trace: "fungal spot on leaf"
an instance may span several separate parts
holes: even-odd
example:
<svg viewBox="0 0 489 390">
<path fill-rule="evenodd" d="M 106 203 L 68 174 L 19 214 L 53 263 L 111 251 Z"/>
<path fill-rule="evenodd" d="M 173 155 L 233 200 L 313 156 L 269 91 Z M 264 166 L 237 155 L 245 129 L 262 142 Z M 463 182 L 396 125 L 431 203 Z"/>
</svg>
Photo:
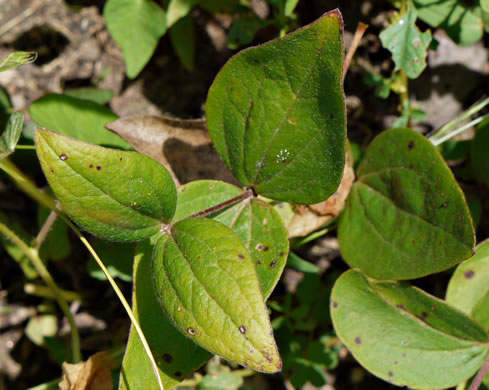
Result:
<svg viewBox="0 0 489 390">
<path fill-rule="evenodd" d="M 356 337 L 355 340 L 354 340 L 357 345 L 359 345 L 363 342 L 362 341 L 360 337 Z"/>
<path fill-rule="evenodd" d="M 183 374 L 179 371 L 178 371 L 173 374 L 177 377 L 179 377 Z"/>
<path fill-rule="evenodd" d="M 263 249 L 264 252 L 270 251 L 268 250 L 271 249 L 267 246 L 266 245 Z"/>
<path fill-rule="evenodd" d="M 166 354 L 163 354 L 163 360 L 168 364 L 172 363 L 173 359 L 172 355 L 168 353 L 164 353 Z"/>
<path fill-rule="evenodd" d="M 93 168 L 93 164 L 89 164 L 89 167 L 90 169 Z"/>
<path fill-rule="evenodd" d="M 334 119 L 335 117 L 333 113 L 330 113 L 329 116 L 330 119 Z"/>
<path fill-rule="evenodd" d="M 124 158 L 120 157 L 120 161 L 123 161 L 123 159 Z"/>
<path fill-rule="evenodd" d="M 388 373 L 389 378 L 390 377 L 394 376 L 393 375 L 393 374 L 390 370 Z"/>
<path fill-rule="evenodd" d="M 415 142 L 411 141 L 408 143 L 408 149 L 411 150 L 414 148 L 414 143 Z"/>
<path fill-rule="evenodd" d="M 338 307 L 338 303 L 334 301 L 333 302 L 333 308 L 337 308 Z"/>
<path fill-rule="evenodd" d="M 264 244 L 260 243 L 256 245 L 255 249 L 258 251 L 262 251 L 263 249 L 263 245 Z"/>
<path fill-rule="evenodd" d="M 402 310 L 406 310 L 406 307 L 402 304 L 397 304 L 396 306 L 397 308 Z"/>
<path fill-rule="evenodd" d="M 277 262 L 276 261 L 272 261 L 270 264 L 270 267 L 273 268 L 276 266 Z"/>
<path fill-rule="evenodd" d="M 178 312 L 182 312 L 182 307 L 180 306 L 178 306 L 177 310 Z"/>
<path fill-rule="evenodd" d="M 421 315 L 422 318 L 424 319 L 428 317 L 428 313 L 426 312 L 422 312 Z"/>
<path fill-rule="evenodd" d="M 247 330 L 245 326 L 243 325 L 242 324 L 239 328 L 240 333 L 242 334 L 246 334 L 247 332 Z"/>
<path fill-rule="evenodd" d="M 96 169 L 99 171 L 103 168 L 99 165 L 99 167 L 98 165 Z"/>
<path fill-rule="evenodd" d="M 446 208 L 448 206 L 448 202 L 446 202 L 442 203 L 443 204 L 439 207 L 442 208 Z"/>
<path fill-rule="evenodd" d="M 296 124 L 296 120 L 293 118 L 289 118 L 288 121 L 290 124 Z"/>
<path fill-rule="evenodd" d="M 475 274 L 476 273 L 472 270 L 467 270 L 469 271 L 464 272 L 464 277 L 467 279 L 472 279 Z"/>
<path fill-rule="evenodd" d="M 246 257 L 244 255 L 240 254 L 237 256 L 241 259 L 244 259 Z"/>
<path fill-rule="evenodd" d="M 401 345 L 406 346 L 408 345 L 408 342 L 404 340 L 401 342 Z"/>
<path fill-rule="evenodd" d="M 65 153 L 62 153 L 59 158 L 61 159 L 59 160 L 65 161 L 69 158 L 68 157 Z"/>
<path fill-rule="evenodd" d="M 191 327 L 187 328 L 187 330 L 188 334 L 192 336 L 195 335 L 196 331 L 195 328 Z"/>
<path fill-rule="evenodd" d="M 259 261 L 256 261 L 256 265 L 261 265 L 262 264 L 261 261 L 257 260 Z"/>
<path fill-rule="evenodd" d="M 54 170 L 52 169 L 50 169 L 50 172 L 54 174 Z"/>
<path fill-rule="evenodd" d="M 209 183 L 209 189 L 213 190 L 215 188 L 215 184 L 211 183 L 210 185 Z"/>
<path fill-rule="evenodd" d="M 284 252 L 280 252 L 279 256 L 281 257 L 284 256 L 285 253 Z"/>
<path fill-rule="evenodd" d="M 395 366 L 396 365 L 398 364 L 398 361 L 395 361 L 393 362 Z"/>
<path fill-rule="evenodd" d="M 413 42 L 412 42 L 415 48 L 419 48 L 421 45 L 421 39 L 418 37 L 417 37 L 413 39 Z"/>
</svg>

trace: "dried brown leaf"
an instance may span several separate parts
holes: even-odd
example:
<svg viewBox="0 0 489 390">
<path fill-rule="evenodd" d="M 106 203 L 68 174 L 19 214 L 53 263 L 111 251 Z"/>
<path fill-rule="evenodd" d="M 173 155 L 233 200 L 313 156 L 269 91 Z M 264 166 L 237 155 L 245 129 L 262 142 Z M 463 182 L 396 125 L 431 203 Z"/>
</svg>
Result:
<svg viewBox="0 0 489 390">
<path fill-rule="evenodd" d="M 149 156 L 163 164 L 169 170 L 177 184 L 183 184 L 190 181 L 205 179 L 214 179 L 237 183 L 218 155 L 214 148 L 206 127 L 205 120 L 201 119 L 191 120 L 185 120 L 168 117 L 160 117 L 144 115 L 139 115 L 119 119 L 107 125 L 107 128 L 115 132 L 127 141 L 138 151 Z"/>
<path fill-rule="evenodd" d="M 112 371 L 114 364 L 112 357 L 108 352 L 98 352 L 89 358 L 86 362 L 82 362 L 75 364 L 63 363 L 62 367 L 63 375 L 62 380 L 59 385 L 59 390 L 112 390 L 113 386 Z"/>
</svg>

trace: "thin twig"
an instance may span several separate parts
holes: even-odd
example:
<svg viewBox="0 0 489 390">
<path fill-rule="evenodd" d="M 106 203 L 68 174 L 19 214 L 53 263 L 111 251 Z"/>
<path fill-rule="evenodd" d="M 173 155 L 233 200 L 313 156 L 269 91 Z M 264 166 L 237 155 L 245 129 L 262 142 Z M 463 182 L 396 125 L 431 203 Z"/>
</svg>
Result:
<svg viewBox="0 0 489 390">
<path fill-rule="evenodd" d="M 352 58 L 358 47 L 365 32 L 369 25 L 359 22 L 355 33 L 347 53 L 344 61 L 343 72 L 343 82 L 348 71 Z"/>
<path fill-rule="evenodd" d="M 232 205 L 247 199 L 253 196 L 252 190 L 248 190 L 244 192 L 244 193 L 217 205 L 188 216 L 186 219 L 204 217 L 214 213 Z"/>
<path fill-rule="evenodd" d="M 44 223 L 35 240 L 35 247 L 38 251 L 46 238 L 55 221 L 56 221 L 57 215 L 54 211 L 51 211 L 48 217 Z"/>
<path fill-rule="evenodd" d="M 12 243 L 18 247 L 31 262 L 45 283 L 52 291 L 63 313 L 66 317 L 70 325 L 71 330 L 73 361 L 76 363 L 81 360 L 80 339 L 78 331 L 73 316 L 70 311 L 67 303 L 64 297 L 56 283 L 40 258 L 38 252 L 35 248 L 30 247 L 12 231 L 5 225 L 0 222 L 0 232 L 8 238 Z"/>
<path fill-rule="evenodd" d="M 488 357 L 482 366 L 477 375 L 474 379 L 470 386 L 468 390 L 478 390 L 484 378 L 489 371 L 489 355 Z"/>
</svg>

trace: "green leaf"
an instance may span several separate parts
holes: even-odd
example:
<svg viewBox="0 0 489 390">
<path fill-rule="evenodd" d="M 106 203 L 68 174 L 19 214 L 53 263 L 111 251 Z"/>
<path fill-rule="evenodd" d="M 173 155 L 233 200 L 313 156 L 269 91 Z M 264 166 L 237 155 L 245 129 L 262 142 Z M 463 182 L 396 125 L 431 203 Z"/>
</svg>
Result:
<svg viewBox="0 0 489 390">
<path fill-rule="evenodd" d="M 439 27 L 445 30 L 454 41 L 461 45 L 470 45 L 480 40 L 483 34 L 483 22 L 476 8 L 471 7 L 458 0 L 414 0 L 414 4 L 416 8 L 419 18 L 433 27 Z"/>
<path fill-rule="evenodd" d="M 404 283 L 370 281 L 358 271 L 350 270 L 338 279 L 332 292 L 331 305 L 332 320 L 337 334 L 359 363 L 375 375 L 395 385 L 419 389 L 445 388 L 452 387 L 469 378 L 477 371 L 488 355 L 489 337 L 478 324 L 440 300 Z"/>
<path fill-rule="evenodd" d="M 151 262 L 156 237 L 152 242 L 146 241 L 138 243 L 138 251 L 135 258 L 134 269 L 133 311 L 141 326 L 155 357 L 165 389 L 170 389 L 188 376 L 191 372 L 204 364 L 213 355 L 198 346 L 191 340 L 183 336 L 173 325 L 161 309 L 154 289 L 152 277 Z M 140 390 L 143 382 L 145 390 L 155 390 L 159 389 L 152 367 L 137 333 L 132 326 L 122 366 L 120 381 L 120 390 Z"/>
<path fill-rule="evenodd" d="M 381 32 L 379 36 L 383 46 L 391 51 L 395 64 L 395 70 L 401 69 L 405 71 L 407 76 L 413 79 L 417 78 L 426 67 L 427 50 L 431 40 L 431 31 L 427 30 L 422 34 L 416 25 L 417 15 L 415 9 L 410 9 L 401 20 Z"/>
<path fill-rule="evenodd" d="M 177 21 L 184 17 L 188 15 L 194 6 L 199 3 L 199 0 L 170 0 L 167 11 L 167 26 L 170 27 L 174 25 Z"/>
<path fill-rule="evenodd" d="M 110 89 L 101 89 L 94 87 L 85 87 L 83 88 L 77 88 L 69 89 L 64 91 L 65 95 L 73 97 L 79 99 L 88 100 L 102 105 L 107 103 L 111 100 L 115 93 Z"/>
<path fill-rule="evenodd" d="M 345 107 L 342 80 L 343 52 L 343 23 L 340 11 L 330 11 L 313 23 L 282 38 L 263 45 L 245 50 L 232 58 L 220 71 L 210 89 L 206 105 L 206 114 L 209 131 L 218 153 L 236 178 L 246 187 L 252 187 L 258 193 L 268 198 L 304 204 L 317 203 L 327 198 L 336 191 L 343 173 L 345 154 Z"/>
<path fill-rule="evenodd" d="M 28 52 L 22 51 L 17 51 L 10 54 L 4 59 L 0 63 L 0 72 L 10 70 L 26 64 L 33 63 L 37 58 L 37 53 L 32 51 Z"/>
<path fill-rule="evenodd" d="M 274 373 L 281 369 L 281 363 L 256 273 L 250 256 L 246 248 L 236 234 L 222 223 L 204 218 L 193 218 L 180 221 L 172 226 L 170 235 L 163 235 L 157 243 L 153 256 L 153 274 L 156 292 L 161 305 L 179 331 L 204 348 L 227 359 L 261 372 Z"/>
<path fill-rule="evenodd" d="M 299 0 L 285 0 L 284 15 L 288 17 L 291 17 L 297 5 Z"/>
<path fill-rule="evenodd" d="M 170 38 L 175 52 L 184 68 L 189 71 L 193 71 L 195 59 L 195 39 L 193 19 L 191 15 L 187 15 L 176 22 L 170 29 Z"/>
<path fill-rule="evenodd" d="M 271 294 L 281 275 L 286 263 L 289 246 L 286 229 L 279 215 L 272 206 L 258 199 L 253 199 L 244 201 L 210 216 L 213 219 L 222 223 L 232 229 L 246 246 L 253 260 L 260 284 L 261 291 L 266 299 Z M 242 189 L 227 183 L 209 180 L 191 182 L 178 188 L 178 200 L 174 220 L 178 221 L 197 212 L 207 209 L 243 193 Z"/>
<path fill-rule="evenodd" d="M 104 128 L 104 126 L 119 117 L 106 108 L 94 102 L 76 98 L 70 96 L 57 94 L 50 94 L 34 102 L 29 109 L 31 116 L 36 123 L 40 126 L 80 140 L 104 146 L 110 146 L 125 149 L 131 149 L 130 145 L 117 135 Z"/>
<path fill-rule="evenodd" d="M 127 67 L 127 74 L 129 78 L 135 78 L 145 66 L 153 54 L 159 40 L 165 33 L 167 28 L 165 12 L 152 0 L 109 0 L 104 7 L 104 15 L 108 29 L 114 39 L 121 47 Z"/>
<path fill-rule="evenodd" d="M 484 12 L 489 13 L 489 0 L 480 0 L 480 4 L 481 8 Z"/>
<path fill-rule="evenodd" d="M 243 383 L 243 378 L 240 376 L 231 372 L 223 372 L 216 375 L 206 375 L 202 380 L 199 385 L 199 390 L 238 390 Z"/>
<path fill-rule="evenodd" d="M 477 246 L 475 255 L 458 266 L 449 283 L 446 295 L 446 301 L 450 304 L 459 309 L 476 320 L 489 332 L 489 242 L 487 240 Z"/>
<path fill-rule="evenodd" d="M 487 153 L 489 146 L 489 120 L 486 120 L 479 125 L 477 131 L 473 140 L 471 143 L 471 158 L 472 168 L 475 175 L 478 179 L 484 182 L 489 183 L 489 157 Z"/>
<path fill-rule="evenodd" d="M 314 264 L 308 261 L 303 259 L 297 255 L 293 252 L 290 252 L 288 257 L 287 266 L 295 269 L 299 271 L 304 273 L 319 274 L 320 270 L 320 268 Z"/>
<path fill-rule="evenodd" d="M 167 222 L 173 217 L 176 200 L 176 189 L 169 173 L 164 167 L 150 158 L 135 152 L 120 151 L 89 144 L 40 128 L 35 135 L 38 156 L 45 175 L 56 196 L 61 202 L 62 208 L 76 223 L 89 232 L 103 238 L 119 241 L 132 241 L 146 238 L 160 231 L 162 224 Z"/>
<path fill-rule="evenodd" d="M 239 18 L 235 20 L 229 30 L 228 39 L 228 47 L 231 49 L 236 49 L 242 46 L 250 43 L 253 39 L 258 31 L 271 23 L 269 21 L 263 20 L 253 13 L 248 15 L 243 15 Z"/>
<path fill-rule="evenodd" d="M 22 112 L 13 112 L 9 116 L 6 129 L 5 129 L 0 137 L 0 160 L 6 157 L 15 151 L 15 148 L 21 135 L 23 127 L 24 119 Z"/>
<path fill-rule="evenodd" d="M 358 180 L 353 186 L 339 224 L 338 237 L 343 258 L 352 268 L 359 268 L 369 276 L 379 279 L 411 279 L 448 269 L 473 254 L 474 234 L 470 213 L 461 190 L 436 148 L 420 134 L 408 129 L 396 129 L 381 133 L 371 144 L 358 169 Z"/>
</svg>

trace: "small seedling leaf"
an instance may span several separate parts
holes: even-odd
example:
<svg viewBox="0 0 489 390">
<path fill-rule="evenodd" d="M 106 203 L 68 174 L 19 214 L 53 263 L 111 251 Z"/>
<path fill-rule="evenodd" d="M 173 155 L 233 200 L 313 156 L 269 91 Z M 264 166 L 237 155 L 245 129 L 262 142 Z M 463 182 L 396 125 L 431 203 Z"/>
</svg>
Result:
<svg viewBox="0 0 489 390">
<path fill-rule="evenodd" d="M 380 37 L 382 43 L 384 47 L 391 51 L 394 61 L 396 65 L 395 70 L 401 69 L 405 71 L 407 76 L 413 79 L 417 78 L 426 67 L 427 50 L 432 38 L 429 29 L 422 34 L 416 25 L 417 15 L 415 9 L 410 9 L 399 21 L 381 32 Z"/>
<path fill-rule="evenodd" d="M 176 201 L 176 189 L 169 173 L 164 167 L 150 158 L 135 152 L 128 152 L 105 148 L 80 141 L 40 128 L 35 135 L 38 156 L 45 175 L 57 198 L 61 201 L 62 209 L 78 224 L 84 229 L 100 237 L 117 241 L 132 241 L 147 238 L 161 230 L 161 224 L 167 222 L 173 217 Z"/>
<path fill-rule="evenodd" d="M 222 223 L 232 229 L 245 245 L 250 254 L 258 276 L 261 290 L 265 298 L 268 298 L 280 278 L 286 263 L 289 246 L 289 242 L 287 238 L 287 232 L 279 215 L 271 205 L 259 199 L 249 199 L 234 205 L 209 216 L 211 218 Z M 174 220 L 178 221 L 193 214 L 217 205 L 243 193 L 238 187 L 227 183 L 211 180 L 191 182 L 178 188 L 178 200 Z"/>
<path fill-rule="evenodd" d="M 353 187 L 339 225 L 340 250 L 346 262 L 353 268 L 359 268 L 369 276 L 379 279 L 411 279 L 448 269 L 472 255 L 474 243 L 474 234 L 470 213 L 462 192 L 436 148 L 420 134 L 408 129 L 396 129 L 383 132 L 372 142 L 358 169 L 358 180 Z"/>
<path fill-rule="evenodd" d="M 9 155 L 14 152 L 16 146 L 21 135 L 23 128 L 24 118 L 22 112 L 14 112 L 9 115 L 6 128 L 0 137 L 0 160 L 1 160 Z"/>
<path fill-rule="evenodd" d="M 213 353 L 245 366 L 262 372 L 273 373 L 281 370 L 281 363 L 256 273 L 249 252 L 236 234 L 222 223 L 205 218 L 193 218 L 180 221 L 171 226 L 171 235 L 163 235 L 156 245 L 153 257 L 153 277 L 156 293 L 162 307 L 179 331 L 199 345 Z"/>
<path fill-rule="evenodd" d="M 107 146 L 125 149 L 131 149 L 131 146 L 117 135 L 104 128 L 105 125 L 119 118 L 108 109 L 97 103 L 66 95 L 56 94 L 50 94 L 34 102 L 29 109 L 31 116 L 36 123 L 40 126 L 77 139 L 103 146 Z"/>
<path fill-rule="evenodd" d="M 245 50 L 233 57 L 218 74 L 210 89 L 206 105 L 206 114 L 209 131 L 218 152 L 235 177 L 246 187 L 253 187 L 257 193 L 272 199 L 308 204 L 320 202 L 336 191 L 343 173 L 345 150 L 345 107 L 342 80 L 343 52 L 343 21 L 339 11 L 330 11 L 313 23 L 284 37 L 256 47 Z"/>
<path fill-rule="evenodd" d="M 159 40 L 165 33 L 167 28 L 165 12 L 152 0 L 109 0 L 104 7 L 104 15 L 108 29 L 114 39 L 121 47 L 127 67 L 127 74 L 129 78 L 135 78 L 148 62 L 153 54 Z"/>
<path fill-rule="evenodd" d="M 489 332 L 489 242 L 487 240 L 477 246 L 475 255 L 458 266 L 450 281 L 447 289 L 446 298 L 447 302 L 462 311 L 476 320 Z"/>
<path fill-rule="evenodd" d="M 331 309 L 333 323 L 338 336 L 351 352 L 358 362 L 375 375 L 395 385 L 419 389 L 436 389 L 452 387 L 470 378 L 481 366 L 488 354 L 489 337 L 481 327 L 471 319 L 442 301 L 404 283 L 371 281 L 358 271 L 350 270 L 338 279 L 333 289 L 331 297 Z"/>
</svg>

